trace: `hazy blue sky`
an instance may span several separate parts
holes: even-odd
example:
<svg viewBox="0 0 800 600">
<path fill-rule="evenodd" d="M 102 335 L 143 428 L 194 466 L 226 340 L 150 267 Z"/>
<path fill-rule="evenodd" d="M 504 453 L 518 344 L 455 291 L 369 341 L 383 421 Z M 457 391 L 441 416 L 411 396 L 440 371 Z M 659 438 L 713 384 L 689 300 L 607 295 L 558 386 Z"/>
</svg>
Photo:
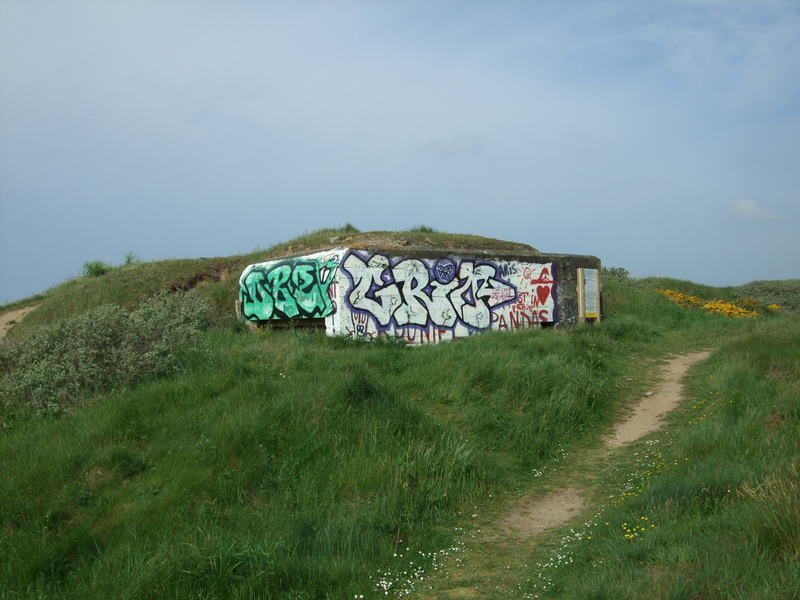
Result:
<svg viewBox="0 0 800 600">
<path fill-rule="evenodd" d="M 800 3 L 795 0 L 439 1 L 50 1 L 0 0 L 0 304 L 41 291 L 79 273 L 85 260 L 120 263 L 128 251 L 145 260 L 238 254 L 292 238 L 305 231 L 351 223 L 363 230 L 399 230 L 419 225 L 528 243 L 544 252 L 592 254 L 637 276 L 664 275 L 718 285 L 800 277 Z"/>
</svg>

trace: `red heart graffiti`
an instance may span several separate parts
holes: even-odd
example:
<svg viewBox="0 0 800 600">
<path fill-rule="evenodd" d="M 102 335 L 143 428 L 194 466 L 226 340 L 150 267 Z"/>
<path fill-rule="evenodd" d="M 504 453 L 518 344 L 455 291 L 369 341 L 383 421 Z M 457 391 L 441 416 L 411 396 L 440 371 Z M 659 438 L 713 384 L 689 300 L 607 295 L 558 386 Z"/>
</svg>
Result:
<svg viewBox="0 0 800 600">
<path fill-rule="evenodd" d="M 536 291 L 539 302 L 539 305 L 544 305 L 550 295 L 551 290 L 549 286 L 538 286 Z"/>
</svg>

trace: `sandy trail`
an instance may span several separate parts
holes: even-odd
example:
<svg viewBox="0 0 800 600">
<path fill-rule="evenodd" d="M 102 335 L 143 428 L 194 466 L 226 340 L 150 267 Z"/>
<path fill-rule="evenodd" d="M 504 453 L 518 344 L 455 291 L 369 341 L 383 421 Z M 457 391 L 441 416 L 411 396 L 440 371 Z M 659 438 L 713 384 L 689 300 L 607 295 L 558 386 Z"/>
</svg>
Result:
<svg viewBox="0 0 800 600">
<path fill-rule="evenodd" d="M 18 323 L 29 313 L 36 308 L 37 305 L 33 305 L 8 311 L 0 314 L 0 338 L 3 338 L 11 327 Z"/>
<path fill-rule="evenodd" d="M 578 485 L 552 491 L 542 496 L 530 499 L 523 499 L 502 518 L 482 528 L 480 534 L 483 541 L 482 574 L 477 566 L 470 568 L 469 553 L 460 555 L 458 565 L 449 565 L 445 569 L 445 575 L 438 574 L 435 578 L 443 577 L 450 582 L 437 592 L 426 590 L 419 590 L 418 598 L 481 598 L 490 595 L 495 585 L 491 572 L 486 572 L 485 564 L 487 555 L 507 549 L 511 546 L 520 546 L 521 554 L 525 554 L 523 546 L 535 545 L 537 536 L 545 531 L 565 525 L 588 510 L 587 490 Z M 690 367 L 708 356 L 711 352 L 705 351 L 671 358 L 663 368 L 661 381 L 655 389 L 637 402 L 629 416 L 615 427 L 611 434 L 606 437 L 604 447 L 583 459 L 580 465 L 573 465 L 579 470 L 609 455 L 615 450 L 660 428 L 663 422 L 663 417 L 677 406 L 682 398 L 683 388 L 681 381 Z"/>
<path fill-rule="evenodd" d="M 606 438 L 606 445 L 611 449 L 622 446 L 660 428 L 663 422 L 663 417 L 677 406 L 682 398 L 683 388 L 681 380 L 692 365 L 708 357 L 711 352 L 705 351 L 687 355 L 679 356 L 671 359 L 666 367 L 665 379 L 655 391 L 648 394 L 638 402 L 629 418 L 617 426 L 612 434 Z"/>
</svg>

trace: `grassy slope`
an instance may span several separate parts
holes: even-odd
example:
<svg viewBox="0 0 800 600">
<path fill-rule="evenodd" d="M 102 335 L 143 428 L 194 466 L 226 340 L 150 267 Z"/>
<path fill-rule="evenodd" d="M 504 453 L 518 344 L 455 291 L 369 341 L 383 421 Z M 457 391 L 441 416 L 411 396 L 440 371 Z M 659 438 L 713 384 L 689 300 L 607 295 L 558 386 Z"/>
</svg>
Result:
<svg viewBox="0 0 800 600">
<path fill-rule="evenodd" d="M 791 481 L 797 450 L 796 398 L 799 367 L 795 354 L 778 352 L 784 346 L 796 348 L 800 334 L 795 317 L 777 315 L 757 321 L 742 321 L 681 309 L 639 281 L 606 284 L 604 325 L 568 333 L 536 330 L 496 334 L 411 350 L 394 343 L 364 345 L 301 330 L 246 334 L 226 317 L 235 296 L 236 270 L 269 254 L 261 251 L 248 256 L 131 265 L 96 279 L 77 279 L 46 292 L 39 319 L 44 323 L 113 300 L 133 310 L 137 299 L 161 289 L 188 287 L 206 279 L 197 290 L 211 299 L 218 317 L 200 345 L 182 356 L 183 373 L 92 398 L 64 417 L 16 423 L 0 435 L 0 467 L 4 484 L 0 497 L 0 597 L 349 597 L 382 593 L 375 575 L 402 554 L 417 553 L 417 569 L 432 552 L 452 544 L 452 532 L 475 506 L 484 506 L 507 490 L 536 486 L 531 473 L 548 465 L 564 444 L 592 444 L 628 398 L 643 388 L 644 376 L 636 366 L 643 358 L 712 345 L 724 348 L 706 368 L 714 384 L 695 380 L 696 400 L 738 394 L 698 424 L 676 420 L 676 435 L 662 461 L 691 457 L 694 469 L 672 470 L 667 480 L 633 459 L 623 477 L 639 477 L 650 491 L 633 496 L 609 518 L 629 520 L 646 506 L 663 531 L 658 546 L 637 547 L 611 529 L 601 541 L 579 548 L 585 567 L 560 571 L 547 593 L 559 597 L 637 597 L 647 580 L 667 597 L 715 596 L 709 590 L 728 579 L 750 577 L 750 591 L 792 589 L 799 531 Z M 736 533 L 737 513 L 719 514 L 720 527 L 698 530 L 698 521 L 712 507 L 736 504 L 750 511 L 749 543 L 770 575 L 770 589 L 749 564 L 746 552 L 729 565 L 716 549 Z M 269 251 L 308 247 L 352 229 L 319 231 Z M 748 461 L 763 456 L 764 444 L 773 449 L 761 462 L 730 468 L 723 463 L 733 447 Z M 765 545 L 756 517 L 769 505 L 776 520 Z M 716 290 L 671 280 L 658 285 L 705 296 Z M 783 286 L 782 303 L 797 297 L 797 286 Z M 771 483 L 779 492 L 762 501 L 758 493 Z M 597 556 L 616 566 L 597 575 Z M 33 330 L 27 318 L 16 334 Z M 215 282 L 222 271 L 235 273 Z"/>
<path fill-rule="evenodd" d="M 650 597 L 667 598 L 771 599 L 800 597 L 800 472 L 800 322 L 795 318 L 769 320 L 722 342 L 710 359 L 694 370 L 688 384 L 690 394 L 687 403 L 671 415 L 670 427 L 630 446 L 600 477 L 603 481 L 597 496 L 600 512 L 557 549 L 555 565 L 561 568 L 541 569 L 548 559 L 540 556 L 525 588 L 531 597 L 617 599 Z"/>
</svg>

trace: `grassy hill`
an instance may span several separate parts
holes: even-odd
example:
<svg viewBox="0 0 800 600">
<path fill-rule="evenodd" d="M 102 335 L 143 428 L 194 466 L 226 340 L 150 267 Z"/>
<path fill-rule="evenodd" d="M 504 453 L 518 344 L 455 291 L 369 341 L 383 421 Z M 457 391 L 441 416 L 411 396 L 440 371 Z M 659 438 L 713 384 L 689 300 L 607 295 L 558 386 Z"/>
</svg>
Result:
<svg viewBox="0 0 800 600">
<path fill-rule="evenodd" d="M 455 342 L 411 349 L 396 342 L 360 343 L 300 329 L 253 333 L 232 318 L 238 275 L 246 264 L 359 235 L 348 226 L 309 234 L 269 249 L 235 257 L 134 263 L 70 280 L 31 300 L 39 303 L 0 347 L 0 598 L 321 598 L 398 597 L 414 590 L 442 550 L 453 547 L 476 511 L 501 511 L 520 490 L 534 491 L 545 483 L 535 475 L 554 466 L 567 446 L 575 451 L 599 446 L 600 436 L 651 383 L 650 364 L 670 353 L 713 347 L 714 353 L 690 378 L 691 398 L 674 416 L 664 444 L 633 448 L 607 477 L 608 488 L 628 488 L 568 550 L 573 560 L 547 572 L 545 589 L 538 584 L 549 547 L 530 559 L 530 576 L 501 597 L 609 598 L 761 598 L 792 597 L 800 587 L 800 502 L 797 473 L 800 450 L 800 356 L 799 281 L 757 282 L 736 288 L 716 288 L 675 280 L 634 280 L 621 269 L 606 270 L 603 324 L 567 331 L 543 330 L 491 333 Z M 469 244 L 470 239 L 422 228 L 399 235 L 408 243 Z M 758 314 L 738 319 L 703 307 L 718 299 Z M 630 524 L 645 517 L 656 528 L 627 538 Z M 702 301 L 681 305 L 666 290 Z"/>
</svg>

